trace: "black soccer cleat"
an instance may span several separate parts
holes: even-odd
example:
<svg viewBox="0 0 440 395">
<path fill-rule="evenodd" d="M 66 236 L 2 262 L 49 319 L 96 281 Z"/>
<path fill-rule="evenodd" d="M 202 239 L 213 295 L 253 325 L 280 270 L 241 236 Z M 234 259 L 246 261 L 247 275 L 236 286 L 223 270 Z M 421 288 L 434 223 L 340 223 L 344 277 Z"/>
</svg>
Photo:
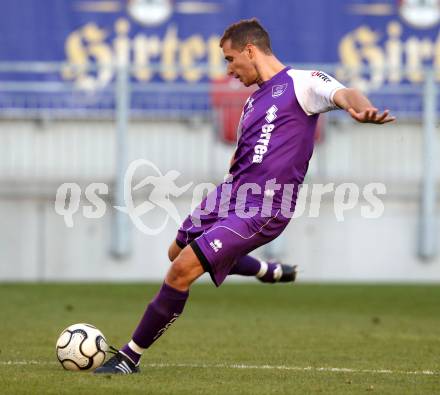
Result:
<svg viewBox="0 0 440 395">
<path fill-rule="evenodd" d="M 294 282 L 296 279 L 297 274 L 298 270 L 298 266 L 296 265 L 292 266 L 284 264 L 277 264 L 276 267 L 273 272 L 273 278 L 271 281 L 267 281 L 263 280 L 262 275 L 261 277 L 257 275 L 257 277 L 261 282 L 280 283 Z"/>
<path fill-rule="evenodd" d="M 118 352 L 113 356 L 100 367 L 93 372 L 96 374 L 130 374 L 139 373 L 140 371 L 139 367 L 134 364 L 130 359 L 120 352 Z"/>
<path fill-rule="evenodd" d="M 284 264 L 281 264 L 281 270 L 282 274 L 279 278 L 278 282 L 294 282 L 296 279 L 297 274 L 298 270 L 298 266 L 296 265 L 292 266 Z"/>
</svg>

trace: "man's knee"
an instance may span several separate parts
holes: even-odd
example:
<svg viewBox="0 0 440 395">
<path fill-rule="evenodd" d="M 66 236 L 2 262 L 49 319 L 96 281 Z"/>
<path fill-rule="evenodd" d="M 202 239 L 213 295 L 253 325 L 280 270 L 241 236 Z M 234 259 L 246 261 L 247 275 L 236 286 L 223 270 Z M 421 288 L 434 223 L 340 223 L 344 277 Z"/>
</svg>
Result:
<svg viewBox="0 0 440 395">
<path fill-rule="evenodd" d="M 168 257 L 171 262 L 173 262 L 177 257 L 182 250 L 182 248 L 178 246 L 175 240 L 174 240 L 172 244 L 170 246 L 168 252 Z"/>
<path fill-rule="evenodd" d="M 184 290 L 188 289 L 192 282 L 196 280 L 199 276 L 203 274 L 204 270 L 198 259 L 194 253 L 191 247 L 187 246 L 182 251 L 173 261 L 165 279 L 166 283 L 177 289 Z"/>
</svg>

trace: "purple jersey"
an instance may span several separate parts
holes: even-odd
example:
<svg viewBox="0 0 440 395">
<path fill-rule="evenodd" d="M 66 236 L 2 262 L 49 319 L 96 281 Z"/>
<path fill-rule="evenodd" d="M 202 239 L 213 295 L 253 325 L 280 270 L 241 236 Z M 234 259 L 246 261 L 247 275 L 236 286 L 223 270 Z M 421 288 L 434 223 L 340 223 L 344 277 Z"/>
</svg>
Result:
<svg viewBox="0 0 440 395">
<path fill-rule="evenodd" d="M 238 133 L 239 137 L 233 163 L 230 169 L 230 173 L 233 177 L 233 192 L 237 191 L 240 186 L 246 183 L 256 183 L 261 189 L 261 194 L 253 193 L 247 197 L 253 201 L 263 201 L 266 182 L 273 179 L 282 187 L 278 190 L 271 190 L 270 193 L 273 197 L 273 208 L 279 208 L 281 204 L 284 184 L 295 184 L 294 193 L 291 199 L 295 202 L 297 194 L 297 187 L 303 182 L 313 150 L 314 142 L 314 135 L 319 113 L 336 107 L 332 101 L 334 93 L 343 86 L 325 74 L 320 72 L 294 70 L 286 68 L 264 83 L 248 99 L 244 107 Z"/>
</svg>

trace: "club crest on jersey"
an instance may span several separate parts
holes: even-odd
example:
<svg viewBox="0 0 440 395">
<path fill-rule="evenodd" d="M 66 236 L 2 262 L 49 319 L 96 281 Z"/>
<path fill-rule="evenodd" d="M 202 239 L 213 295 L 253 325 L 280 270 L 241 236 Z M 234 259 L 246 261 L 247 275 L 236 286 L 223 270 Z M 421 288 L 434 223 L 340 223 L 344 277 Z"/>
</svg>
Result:
<svg viewBox="0 0 440 395">
<path fill-rule="evenodd" d="M 284 93 L 287 88 L 287 83 L 280 85 L 276 85 L 272 87 L 272 97 L 275 98 L 279 97 L 280 96 Z"/>
</svg>

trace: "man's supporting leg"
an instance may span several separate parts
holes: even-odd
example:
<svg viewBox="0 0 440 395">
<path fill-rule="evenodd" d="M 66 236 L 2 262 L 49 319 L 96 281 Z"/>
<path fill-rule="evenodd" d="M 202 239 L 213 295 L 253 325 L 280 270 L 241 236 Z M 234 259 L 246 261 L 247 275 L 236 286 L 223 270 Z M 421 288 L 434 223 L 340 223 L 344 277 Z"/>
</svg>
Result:
<svg viewBox="0 0 440 395">
<path fill-rule="evenodd" d="M 143 352 L 147 348 L 166 331 L 171 324 L 177 319 L 182 312 L 189 294 L 188 290 L 183 292 L 176 289 L 164 282 L 161 288 L 154 298 L 148 306 L 132 337 L 132 340 L 120 350 L 123 354 L 127 356 L 137 365 Z"/>
<path fill-rule="evenodd" d="M 120 350 L 137 364 L 143 351 L 147 348 L 166 331 L 182 312 L 189 294 L 189 288 L 192 282 L 196 280 L 204 271 L 198 259 L 194 253 L 191 247 L 186 247 L 174 260 L 162 286 L 159 292 L 148 306 L 139 324 L 134 333 L 131 341 Z"/>
<path fill-rule="evenodd" d="M 179 316 L 182 312 L 189 294 L 189 287 L 204 271 L 199 260 L 194 253 L 191 247 L 185 247 L 173 262 L 166 276 L 165 281 L 160 290 L 148 306 L 142 318 L 133 335 L 132 340 L 121 349 L 119 353 L 127 357 L 136 365 L 138 364 L 143 351 L 147 348 L 164 333 Z M 101 368 L 97 369 L 96 373 L 112 373 L 109 369 L 114 368 L 115 362 L 111 362 L 106 369 L 106 364 Z"/>
</svg>

